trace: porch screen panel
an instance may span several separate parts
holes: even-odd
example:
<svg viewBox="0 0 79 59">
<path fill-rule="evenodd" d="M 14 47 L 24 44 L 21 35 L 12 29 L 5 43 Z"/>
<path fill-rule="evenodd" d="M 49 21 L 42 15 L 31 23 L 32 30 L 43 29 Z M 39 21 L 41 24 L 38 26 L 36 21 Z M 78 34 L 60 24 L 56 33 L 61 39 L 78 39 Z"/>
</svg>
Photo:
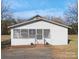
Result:
<svg viewBox="0 0 79 59">
<path fill-rule="evenodd" d="M 37 39 L 40 40 L 42 39 L 42 29 L 37 29 Z"/>
<path fill-rule="evenodd" d="M 42 35 L 42 29 L 37 29 L 37 33 L 38 35 Z"/>
<path fill-rule="evenodd" d="M 15 39 L 20 38 L 20 29 L 14 29 L 13 32 L 13 38 L 17 38 Z"/>
<path fill-rule="evenodd" d="M 44 38 L 49 38 L 50 34 L 50 30 L 48 29 L 44 29 Z"/>
<path fill-rule="evenodd" d="M 35 29 L 29 29 L 29 38 L 35 38 L 36 33 Z"/>
<path fill-rule="evenodd" d="M 21 38 L 28 38 L 28 29 L 21 29 Z"/>
</svg>

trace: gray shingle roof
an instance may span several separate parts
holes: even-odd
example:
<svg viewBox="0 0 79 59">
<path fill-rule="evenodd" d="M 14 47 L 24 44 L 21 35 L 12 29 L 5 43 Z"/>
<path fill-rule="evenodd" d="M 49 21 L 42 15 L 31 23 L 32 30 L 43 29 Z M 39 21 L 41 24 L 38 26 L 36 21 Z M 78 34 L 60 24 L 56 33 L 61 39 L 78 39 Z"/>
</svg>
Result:
<svg viewBox="0 0 79 59">
<path fill-rule="evenodd" d="M 39 21 L 43 21 L 47 22 L 60 26 L 67 28 L 72 28 L 66 25 L 55 22 L 54 21 L 48 20 L 44 17 L 37 15 L 33 17 L 29 19 L 28 20 L 28 21 L 17 24 L 10 26 L 7 28 L 12 28 L 19 27 L 20 26 L 29 24 L 35 22 Z"/>
</svg>

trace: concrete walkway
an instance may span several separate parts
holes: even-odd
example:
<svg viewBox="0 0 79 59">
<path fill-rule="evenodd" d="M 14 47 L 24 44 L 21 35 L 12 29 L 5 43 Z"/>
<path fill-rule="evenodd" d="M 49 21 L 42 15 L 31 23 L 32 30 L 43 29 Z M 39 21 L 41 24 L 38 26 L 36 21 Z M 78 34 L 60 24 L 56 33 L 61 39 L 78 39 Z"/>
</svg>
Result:
<svg viewBox="0 0 79 59">
<path fill-rule="evenodd" d="M 2 50 L 2 59 L 52 59 L 52 57 L 51 54 L 52 56 L 51 50 L 52 52 L 51 48 L 47 47 L 39 48 L 34 48 L 36 47 L 32 48 L 11 48 Z"/>
</svg>

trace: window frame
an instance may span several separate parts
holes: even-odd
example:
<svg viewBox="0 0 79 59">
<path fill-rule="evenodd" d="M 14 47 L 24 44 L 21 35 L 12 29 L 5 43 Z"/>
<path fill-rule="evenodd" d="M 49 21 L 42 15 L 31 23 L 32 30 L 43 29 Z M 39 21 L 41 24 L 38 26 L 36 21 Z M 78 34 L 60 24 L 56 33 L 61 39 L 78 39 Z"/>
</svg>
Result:
<svg viewBox="0 0 79 59">
<path fill-rule="evenodd" d="M 50 38 L 50 29 L 44 29 L 43 32 L 44 32 L 43 35 L 44 38 Z M 48 31 L 46 34 L 45 36 L 45 31 Z"/>
</svg>

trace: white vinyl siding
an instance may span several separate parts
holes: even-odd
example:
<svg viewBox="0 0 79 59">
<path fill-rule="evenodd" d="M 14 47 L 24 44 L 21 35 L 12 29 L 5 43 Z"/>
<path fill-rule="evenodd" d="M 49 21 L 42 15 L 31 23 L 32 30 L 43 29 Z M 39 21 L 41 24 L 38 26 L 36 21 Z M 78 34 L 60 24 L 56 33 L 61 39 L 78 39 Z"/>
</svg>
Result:
<svg viewBox="0 0 79 59">
<path fill-rule="evenodd" d="M 29 29 L 35 29 L 35 31 L 37 31 L 37 29 L 42 29 L 43 30 L 43 29 L 49 29 L 50 30 L 49 38 L 45 38 L 46 36 L 44 37 L 44 35 L 43 36 L 42 40 L 44 40 L 44 38 L 45 38 L 46 42 L 48 42 L 50 45 L 67 45 L 68 44 L 68 29 L 57 25 L 53 24 L 44 21 L 38 21 L 38 22 L 31 23 L 26 25 L 24 25 L 14 28 L 11 29 L 11 45 L 15 45 L 16 46 L 16 45 L 30 45 L 31 43 L 37 44 L 35 43 L 36 42 L 36 38 L 26 38 L 26 39 L 19 38 L 19 39 L 13 38 L 14 37 L 13 33 L 15 32 L 13 31 L 14 29 L 20 29 L 21 30 L 21 29 L 28 29 L 29 30 Z M 41 42 L 41 44 L 44 44 L 44 41 L 41 41 L 41 40 L 37 40 Z M 43 34 L 44 34 L 44 31 L 43 31 Z M 62 34 L 60 35 L 60 34 Z M 16 34 L 16 33 L 15 33 Z M 36 33 L 37 34 L 37 33 Z M 15 36 L 16 36 L 16 35 Z"/>
</svg>

